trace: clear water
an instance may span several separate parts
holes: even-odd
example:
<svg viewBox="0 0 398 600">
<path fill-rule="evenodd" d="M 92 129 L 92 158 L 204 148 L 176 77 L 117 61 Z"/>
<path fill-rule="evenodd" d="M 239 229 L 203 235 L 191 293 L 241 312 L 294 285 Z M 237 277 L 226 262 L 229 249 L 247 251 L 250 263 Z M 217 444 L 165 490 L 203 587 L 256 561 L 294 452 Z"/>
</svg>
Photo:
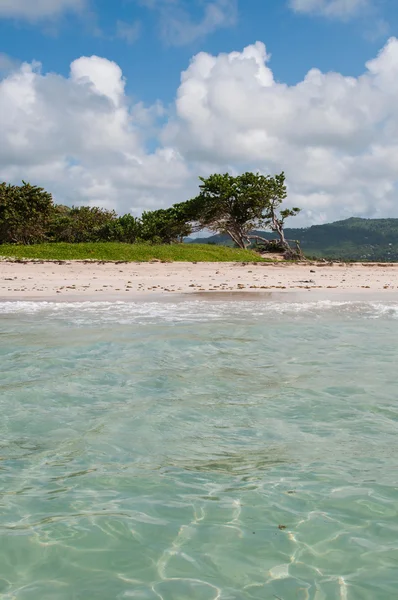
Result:
<svg viewBox="0 0 398 600">
<path fill-rule="evenodd" d="M 398 421 L 397 372 L 398 302 L 378 303 L 246 301 L 189 301 L 185 302 L 58 304 L 0 303 L 0 598 L 9 600 L 109 600 L 127 598 L 143 600 L 265 600 L 390 600 L 398 596 Z"/>
</svg>

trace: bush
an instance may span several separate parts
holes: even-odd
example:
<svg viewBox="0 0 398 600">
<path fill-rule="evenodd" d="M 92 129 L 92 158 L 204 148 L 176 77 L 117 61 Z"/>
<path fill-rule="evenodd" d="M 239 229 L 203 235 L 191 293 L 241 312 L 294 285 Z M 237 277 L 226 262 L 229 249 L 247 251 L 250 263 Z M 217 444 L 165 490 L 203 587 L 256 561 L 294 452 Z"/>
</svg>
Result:
<svg viewBox="0 0 398 600">
<path fill-rule="evenodd" d="M 109 234 L 110 229 L 117 220 L 116 212 L 96 207 L 73 207 L 72 209 L 62 206 L 55 206 L 53 210 L 47 233 L 49 241 L 76 243 L 98 241 L 102 241 L 104 235 Z"/>
<path fill-rule="evenodd" d="M 23 182 L 23 186 L 8 185 L 4 182 L 0 184 L 0 243 L 7 243 L 28 244 L 39 243 L 45 239 L 47 226 L 53 210 L 53 205 L 52 196 L 43 189 Z"/>
</svg>

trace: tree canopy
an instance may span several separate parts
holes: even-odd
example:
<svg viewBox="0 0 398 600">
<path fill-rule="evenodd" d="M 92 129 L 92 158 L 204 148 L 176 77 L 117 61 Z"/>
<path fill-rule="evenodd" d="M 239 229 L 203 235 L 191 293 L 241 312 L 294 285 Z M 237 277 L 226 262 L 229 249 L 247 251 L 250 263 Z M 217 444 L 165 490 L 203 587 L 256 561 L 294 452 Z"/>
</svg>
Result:
<svg viewBox="0 0 398 600">
<path fill-rule="evenodd" d="M 282 249 L 289 250 L 289 245 L 283 234 L 285 219 L 298 213 L 299 208 L 281 209 L 282 202 L 286 199 L 285 175 L 267 176 L 256 173 L 247 172 L 240 175 L 214 174 L 207 178 L 200 177 L 199 194 L 193 199 L 176 204 L 169 208 L 143 212 L 139 219 L 130 214 L 119 216 L 113 211 L 93 206 L 70 207 L 53 204 L 52 196 L 43 189 L 23 182 L 22 186 L 0 184 L 0 243 L 14 243 L 29 244 L 45 241 L 77 243 L 103 241 L 138 242 L 167 244 L 180 243 L 194 231 L 205 229 L 215 232 L 228 234 L 237 246 L 244 249 L 255 239 L 267 244 L 268 240 L 252 233 L 254 229 L 270 229 L 278 234 Z"/>
<path fill-rule="evenodd" d="M 197 222 L 197 226 L 201 229 L 206 228 L 214 232 L 228 234 L 239 248 L 246 248 L 254 238 L 261 239 L 266 245 L 269 241 L 258 235 L 254 236 L 250 233 L 255 229 L 270 229 L 278 234 L 280 241 L 280 245 L 286 250 L 291 250 L 283 232 L 285 220 L 290 216 L 294 216 L 299 212 L 299 208 L 281 209 L 281 205 L 287 196 L 284 172 L 273 177 L 250 172 L 235 177 L 227 173 L 222 175 L 214 174 L 207 178 L 200 178 L 201 183 L 199 195 L 185 204 L 185 210 L 188 217 Z"/>
<path fill-rule="evenodd" d="M 8 185 L 5 183 L 0 183 L 0 243 L 16 243 L 25 244 L 39 242 L 45 239 L 48 223 L 53 210 L 52 196 L 43 189 L 28 183 L 22 182 L 22 186 Z"/>
</svg>

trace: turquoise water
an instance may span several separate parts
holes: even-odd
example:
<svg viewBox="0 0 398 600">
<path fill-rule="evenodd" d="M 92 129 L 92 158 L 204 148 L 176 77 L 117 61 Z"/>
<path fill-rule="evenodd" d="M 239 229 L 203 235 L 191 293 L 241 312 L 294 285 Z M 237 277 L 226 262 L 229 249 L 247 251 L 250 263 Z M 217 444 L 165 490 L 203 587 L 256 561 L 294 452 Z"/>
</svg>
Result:
<svg viewBox="0 0 398 600">
<path fill-rule="evenodd" d="M 398 418 L 397 373 L 398 301 L 380 303 L 191 300 L 184 302 L 102 303 L 82 304 L 0 303 L 0 598 L 10 600 L 108 600 L 130 598 L 142 600 L 267 600 L 390 600 L 398 596 Z"/>
</svg>

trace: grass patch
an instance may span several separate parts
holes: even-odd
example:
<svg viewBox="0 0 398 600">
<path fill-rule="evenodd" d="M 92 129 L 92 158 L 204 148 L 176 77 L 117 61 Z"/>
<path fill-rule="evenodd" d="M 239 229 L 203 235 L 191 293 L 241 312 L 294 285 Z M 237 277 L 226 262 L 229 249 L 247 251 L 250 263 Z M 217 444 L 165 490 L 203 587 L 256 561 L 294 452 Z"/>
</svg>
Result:
<svg viewBox="0 0 398 600">
<path fill-rule="evenodd" d="M 50 243 L 27 246 L 15 245 L 0 245 L 0 256 L 25 259 L 60 260 L 92 260 L 136 262 L 147 262 L 155 259 L 170 262 L 268 262 L 253 251 L 203 244 L 150 245 L 138 244 L 130 244 L 107 242 L 93 243 L 70 244 L 66 243 Z"/>
</svg>

